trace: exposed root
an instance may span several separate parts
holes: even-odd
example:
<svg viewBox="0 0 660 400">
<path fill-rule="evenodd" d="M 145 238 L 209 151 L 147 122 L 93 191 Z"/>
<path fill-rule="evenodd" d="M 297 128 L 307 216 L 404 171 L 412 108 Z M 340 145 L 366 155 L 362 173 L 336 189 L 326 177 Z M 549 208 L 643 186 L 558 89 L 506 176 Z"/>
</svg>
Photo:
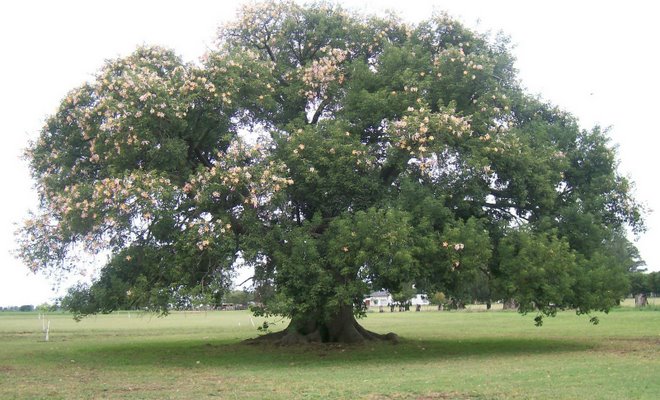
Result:
<svg viewBox="0 0 660 400">
<path fill-rule="evenodd" d="M 297 315 L 292 318 L 287 328 L 282 331 L 265 335 L 246 341 L 248 343 L 270 343 L 282 346 L 291 346 L 315 343 L 359 344 L 371 341 L 387 341 L 398 344 L 399 337 L 393 333 L 381 334 L 370 331 L 361 326 L 355 318 L 352 307 L 345 305 L 338 308 L 336 313 L 330 317 L 322 318 L 320 314 L 302 315 Z"/>
<path fill-rule="evenodd" d="M 399 337 L 394 333 L 381 334 L 367 330 L 354 320 L 351 323 L 333 327 L 322 326 L 309 333 L 303 333 L 296 329 L 290 325 L 283 331 L 271 333 L 254 338 L 245 340 L 245 344 L 259 344 L 263 343 L 281 346 L 294 346 L 315 343 L 332 343 L 361 344 L 366 342 L 381 341 L 388 341 L 394 344 L 398 343 Z M 325 330 L 325 334 L 321 333 Z"/>
<path fill-rule="evenodd" d="M 355 325 L 356 330 L 366 339 L 371 341 L 380 340 L 387 341 L 391 341 L 393 344 L 397 344 L 399 342 L 399 338 L 397 334 L 390 332 L 386 334 L 381 334 L 367 330 L 359 324 L 358 324 L 356 320 Z"/>
<path fill-rule="evenodd" d="M 285 330 L 283 331 L 270 333 L 253 338 L 247 339 L 243 343 L 250 344 L 272 343 L 280 340 L 286 335 L 287 331 Z"/>
</svg>

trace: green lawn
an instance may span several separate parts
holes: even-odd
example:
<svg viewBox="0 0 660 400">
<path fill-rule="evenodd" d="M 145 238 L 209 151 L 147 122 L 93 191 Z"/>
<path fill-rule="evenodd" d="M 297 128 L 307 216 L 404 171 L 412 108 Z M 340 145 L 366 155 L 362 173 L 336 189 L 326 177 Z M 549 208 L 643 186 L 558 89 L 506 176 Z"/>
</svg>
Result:
<svg viewBox="0 0 660 400">
<path fill-rule="evenodd" d="M 547 320 L 542 328 L 535 328 L 531 316 L 521 316 L 513 312 L 420 312 L 371 314 L 362 322 L 367 328 L 380 332 L 394 331 L 403 338 L 400 344 L 369 344 L 362 346 L 319 345 L 291 348 L 241 344 L 240 340 L 257 335 L 255 327 L 262 321 L 245 312 L 176 313 L 162 319 L 149 314 L 123 313 L 88 318 L 77 324 L 66 314 L 51 315 L 50 342 L 44 342 L 41 321 L 36 313 L 0 313 L 0 399 L 76 399 L 80 398 L 169 399 L 213 398 L 230 399 L 323 399 L 327 398 L 404 399 L 656 399 L 660 393 L 660 311 L 638 311 L 628 307 L 600 316 L 601 324 L 589 325 L 588 318 L 566 312 Z"/>
</svg>

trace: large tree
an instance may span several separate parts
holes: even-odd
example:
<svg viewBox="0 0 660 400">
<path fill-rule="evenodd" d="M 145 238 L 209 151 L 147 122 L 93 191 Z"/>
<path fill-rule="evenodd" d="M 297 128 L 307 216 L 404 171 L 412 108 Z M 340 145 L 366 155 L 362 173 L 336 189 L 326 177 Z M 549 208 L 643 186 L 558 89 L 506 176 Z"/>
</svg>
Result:
<svg viewBox="0 0 660 400">
<path fill-rule="evenodd" d="M 217 48 L 206 55 L 201 64 L 187 64 L 169 50 L 142 47 L 126 58 L 108 61 L 93 81 L 69 93 L 26 152 L 41 200 L 39 211 L 26 222 L 20 234 L 20 255 L 35 270 L 70 270 L 84 252 L 111 251 L 112 256 L 92 285 L 73 288 L 66 303 L 80 315 L 138 306 L 163 312 L 196 299 L 219 303 L 237 265 L 252 265 L 261 314 L 289 316 L 290 326 L 274 337 L 286 344 L 312 340 L 350 342 L 393 337 L 369 332 L 359 325 L 364 295 L 379 288 L 397 292 L 410 285 L 429 294 L 439 291 L 460 302 L 475 294 L 516 301 L 521 311 L 550 315 L 560 308 L 574 308 L 580 313 L 610 308 L 629 290 L 625 272 L 631 263 L 621 249 L 631 249 L 624 232 L 642 229 L 639 207 L 630 194 L 630 183 L 616 171 L 616 153 L 601 129 L 581 130 L 574 117 L 523 92 L 506 39 L 490 39 L 441 14 L 413 26 L 392 17 L 362 16 L 325 3 L 303 6 L 290 2 L 256 4 L 243 8 L 237 20 L 220 28 Z"/>
</svg>

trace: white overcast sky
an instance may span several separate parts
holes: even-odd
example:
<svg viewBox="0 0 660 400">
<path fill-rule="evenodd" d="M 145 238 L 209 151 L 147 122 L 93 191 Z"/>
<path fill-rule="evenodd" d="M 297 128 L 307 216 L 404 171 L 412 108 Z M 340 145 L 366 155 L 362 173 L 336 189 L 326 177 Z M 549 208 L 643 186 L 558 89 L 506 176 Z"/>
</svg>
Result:
<svg viewBox="0 0 660 400">
<path fill-rule="evenodd" d="M 51 280 L 32 275 L 9 253 L 14 247 L 14 223 L 21 221 L 37 203 L 27 169 L 20 155 L 29 138 L 34 138 L 48 114 L 52 113 L 68 91 L 90 79 L 106 59 L 126 55 L 142 44 L 156 44 L 172 48 L 188 61 L 194 61 L 213 45 L 214 34 L 219 23 L 234 18 L 239 1 L 166 0 L 60 1 L 10 0 L 0 2 L 0 128 L 2 135 L 0 158 L 4 194 L 0 196 L 0 306 L 42 303 L 56 297 Z M 611 127 L 611 140 L 618 145 L 621 171 L 635 180 L 637 198 L 660 213 L 660 202 L 657 174 L 660 169 L 660 155 L 657 150 L 660 83 L 658 72 L 660 28 L 658 6 L 653 1 L 491 1 L 437 1 L 396 0 L 346 1 L 340 3 L 363 12 L 377 12 L 387 8 L 396 11 L 407 20 L 416 21 L 431 15 L 433 10 L 443 10 L 479 31 L 502 31 L 511 36 L 521 80 L 531 93 L 538 94 L 577 116 L 585 129 L 597 124 Z M 648 231 L 636 243 L 650 270 L 660 270 L 660 214 L 656 212 L 647 216 Z"/>
</svg>

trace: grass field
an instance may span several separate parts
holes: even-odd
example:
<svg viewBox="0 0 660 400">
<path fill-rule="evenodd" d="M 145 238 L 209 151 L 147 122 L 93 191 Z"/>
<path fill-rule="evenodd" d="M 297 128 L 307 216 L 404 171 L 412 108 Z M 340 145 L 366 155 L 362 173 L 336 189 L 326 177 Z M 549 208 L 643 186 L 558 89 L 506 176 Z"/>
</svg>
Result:
<svg viewBox="0 0 660 400">
<path fill-rule="evenodd" d="M 208 398 L 231 399 L 335 399 L 656 399 L 660 397 L 660 312 L 656 306 L 645 312 L 625 307 L 600 316 L 601 324 L 592 326 L 587 319 L 565 311 L 538 328 L 533 325 L 532 316 L 521 316 L 513 312 L 420 312 L 370 314 L 362 322 L 367 328 L 380 332 L 394 331 L 403 338 L 400 344 L 369 344 L 361 346 L 318 345 L 293 348 L 241 344 L 241 340 L 257 335 L 254 326 L 263 321 L 241 311 L 197 313 L 176 313 L 162 319 L 149 314 L 123 313 L 88 318 L 77 324 L 66 314 L 50 314 L 50 341 L 45 342 L 41 322 L 36 313 L 0 313 L 0 399 L 189 399 Z"/>
</svg>

